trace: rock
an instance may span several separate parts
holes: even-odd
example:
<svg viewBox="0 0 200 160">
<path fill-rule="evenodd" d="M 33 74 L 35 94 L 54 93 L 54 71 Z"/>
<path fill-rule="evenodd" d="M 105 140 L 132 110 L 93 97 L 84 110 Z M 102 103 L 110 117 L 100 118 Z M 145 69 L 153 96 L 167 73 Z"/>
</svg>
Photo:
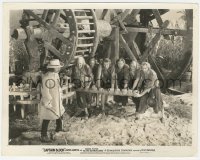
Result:
<svg viewBox="0 0 200 160">
<path fill-rule="evenodd" d="M 101 136 L 102 137 L 106 136 L 110 136 L 111 135 L 108 129 L 106 128 L 102 128 L 99 133 Z"/>
</svg>

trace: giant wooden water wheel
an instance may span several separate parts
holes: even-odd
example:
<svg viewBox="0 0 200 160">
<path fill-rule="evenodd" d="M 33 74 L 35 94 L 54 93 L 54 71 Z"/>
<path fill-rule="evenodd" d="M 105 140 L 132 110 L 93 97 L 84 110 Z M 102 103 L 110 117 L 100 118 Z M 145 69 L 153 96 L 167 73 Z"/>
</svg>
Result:
<svg viewBox="0 0 200 160">
<path fill-rule="evenodd" d="M 169 78 L 179 79 L 188 68 L 192 61 L 192 10 L 187 10 L 185 11 L 187 26 L 185 30 L 177 29 L 168 29 L 169 21 L 163 21 L 161 16 L 170 10 L 160 10 L 156 9 L 150 10 L 143 9 L 143 10 L 136 9 L 132 10 L 131 9 L 121 10 L 110 10 L 106 9 L 102 10 L 84 9 L 64 9 L 60 10 L 52 9 L 50 10 L 24 10 L 20 23 L 22 26 L 14 31 L 13 36 L 17 39 L 23 39 L 27 50 L 30 57 L 29 70 L 37 70 L 40 66 L 45 64 L 47 60 L 53 57 L 58 58 L 65 63 L 65 67 L 73 65 L 73 61 L 76 56 L 81 55 L 85 57 L 92 57 L 96 55 L 98 57 L 107 57 L 111 58 L 113 62 L 122 55 L 119 55 L 124 51 L 128 59 L 140 62 L 145 61 L 149 61 L 161 80 L 171 79 Z M 176 36 L 182 36 L 184 45 L 182 52 L 182 58 L 178 69 L 168 68 L 166 69 L 162 62 L 156 59 L 156 55 L 152 51 L 162 36 L 169 40 L 171 35 Z M 147 45 L 145 45 L 148 33 L 156 34 Z M 148 25 L 154 18 L 157 22 L 159 27 L 155 28 Z"/>
</svg>

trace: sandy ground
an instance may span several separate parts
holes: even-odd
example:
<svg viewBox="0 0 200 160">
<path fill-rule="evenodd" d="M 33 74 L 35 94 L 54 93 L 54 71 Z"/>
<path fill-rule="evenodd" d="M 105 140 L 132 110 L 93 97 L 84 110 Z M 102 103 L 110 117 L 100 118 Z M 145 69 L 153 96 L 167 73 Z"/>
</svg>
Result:
<svg viewBox="0 0 200 160">
<path fill-rule="evenodd" d="M 161 123 L 159 116 L 155 117 L 152 108 L 149 108 L 146 112 L 144 117 L 140 121 L 135 121 L 135 115 L 134 117 L 135 108 L 134 104 L 130 102 L 128 106 L 121 109 L 117 109 L 117 106 L 111 103 L 106 108 L 106 116 L 101 115 L 101 109 L 94 107 L 90 108 L 90 118 L 87 120 L 82 116 L 77 117 L 73 116 L 76 108 L 75 105 L 71 105 L 66 108 L 66 112 L 64 116 L 64 129 L 67 131 L 54 134 L 55 124 L 54 120 L 51 122 L 49 128 L 49 135 L 53 137 L 54 141 L 51 143 L 46 143 L 47 145 L 51 144 L 56 145 L 130 145 L 132 146 L 137 145 L 146 146 L 144 145 L 152 146 L 156 145 L 163 146 L 187 146 L 192 145 L 192 94 L 190 93 L 180 95 L 163 95 L 163 98 L 166 103 L 165 106 L 165 122 Z M 40 121 L 37 115 L 28 114 L 24 120 L 15 118 L 10 119 L 10 144 L 15 145 L 45 145 L 40 142 Z"/>
</svg>

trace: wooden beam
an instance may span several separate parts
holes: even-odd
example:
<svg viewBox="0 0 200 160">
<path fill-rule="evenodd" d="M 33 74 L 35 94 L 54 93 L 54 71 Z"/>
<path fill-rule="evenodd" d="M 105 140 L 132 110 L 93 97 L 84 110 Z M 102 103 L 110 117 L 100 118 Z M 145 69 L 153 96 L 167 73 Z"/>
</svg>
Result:
<svg viewBox="0 0 200 160">
<path fill-rule="evenodd" d="M 48 10 L 44 10 L 43 14 L 42 15 L 42 19 L 45 20 L 46 20 L 48 14 Z"/>
<path fill-rule="evenodd" d="M 125 39 L 124 39 L 122 34 L 120 34 L 119 38 L 120 36 L 120 40 L 122 44 L 122 45 L 125 49 L 131 60 L 133 60 L 137 61 L 137 60 L 133 53 L 126 42 Z"/>
<path fill-rule="evenodd" d="M 103 20 L 104 20 L 104 19 L 108 12 L 108 9 L 103 9 L 102 15 L 101 15 L 100 19 Z"/>
<path fill-rule="evenodd" d="M 159 12 L 157 9 L 153 9 L 152 11 L 154 15 L 159 26 L 160 27 L 162 27 L 163 22 Z"/>
<path fill-rule="evenodd" d="M 138 47 L 138 46 L 135 41 L 132 41 L 131 45 L 133 53 L 138 60 L 141 55 L 141 53 Z"/>
<path fill-rule="evenodd" d="M 126 27 L 127 31 L 130 32 L 134 32 L 147 33 L 151 33 L 149 32 L 156 34 L 158 33 L 168 35 L 184 36 L 187 34 L 187 30 L 175 29 L 169 29 L 163 28 L 165 29 L 155 28 L 150 28 L 152 29 L 146 28 L 130 27 Z"/>
<path fill-rule="evenodd" d="M 141 62 L 145 60 L 146 60 L 146 58 L 151 54 L 149 54 L 152 49 L 153 47 L 154 49 L 154 47 L 160 39 L 162 35 L 158 33 L 158 34 L 155 35 L 151 42 L 150 42 L 148 47 L 144 52 L 140 60 Z M 169 25 L 169 21 L 167 20 L 163 23 L 162 27 L 165 28 Z"/>
<path fill-rule="evenodd" d="M 45 48 L 49 50 L 55 55 L 59 58 L 62 59 L 62 56 L 60 52 L 54 47 L 49 43 L 47 42 L 45 42 L 44 45 Z"/>
<path fill-rule="evenodd" d="M 140 11 L 140 9 L 133 9 L 131 13 L 131 16 L 135 18 L 139 13 Z"/>
<path fill-rule="evenodd" d="M 60 10 L 56 10 L 55 17 L 54 15 L 53 21 L 51 25 L 54 26 L 55 26 L 60 16 Z"/>
</svg>

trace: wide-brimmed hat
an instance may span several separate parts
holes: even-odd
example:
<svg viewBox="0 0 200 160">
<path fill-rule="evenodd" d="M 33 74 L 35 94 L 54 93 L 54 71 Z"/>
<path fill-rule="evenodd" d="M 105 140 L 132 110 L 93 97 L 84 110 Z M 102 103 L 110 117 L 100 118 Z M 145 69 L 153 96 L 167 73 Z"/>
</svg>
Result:
<svg viewBox="0 0 200 160">
<path fill-rule="evenodd" d="M 60 59 L 52 59 L 51 61 L 50 59 L 48 66 L 47 64 L 47 68 L 60 68 L 64 66 L 64 64 L 63 63 L 58 60 Z"/>
</svg>

